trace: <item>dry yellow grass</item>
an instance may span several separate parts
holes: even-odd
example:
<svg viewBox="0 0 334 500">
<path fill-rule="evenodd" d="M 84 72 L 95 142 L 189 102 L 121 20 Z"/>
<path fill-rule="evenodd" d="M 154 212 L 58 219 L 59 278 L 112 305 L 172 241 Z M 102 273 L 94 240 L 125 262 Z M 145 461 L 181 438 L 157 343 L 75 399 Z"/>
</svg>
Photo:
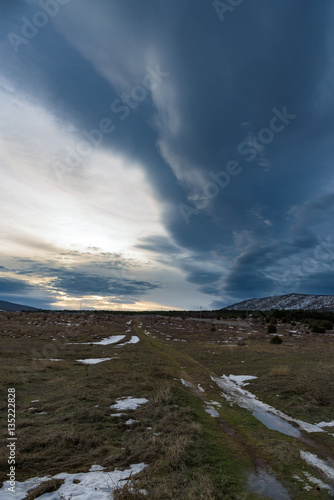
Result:
<svg viewBox="0 0 334 500">
<path fill-rule="evenodd" d="M 291 374 L 291 370 L 289 366 L 284 365 L 280 365 L 272 368 L 269 374 L 271 376 L 275 376 L 273 377 L 280 376 L 287 376 Z"/>
<path fill-rule="evenodd" d="M 332 419 L 333 412 L 334 372 L 333 364 L 334 338 L 330 336 L 292 336 L 280 346 L 271 345 L 264 325 L 218 324 L 213 331 L 211 323 L 148 316 L 136 318 L 101 314 L 62 314 L 56 313 L 0 314 L 1 347 L 0 376 L 4 396 L 0 401 L 1 419 L 6 422 L 6 392 L 8 387 L 15 387 L 17 392 L 17 433 L 18 441 L 17 480 L 63 472 L 86 472 L 94 463 L 106 467 L 106 471 L 144 461 L 149 466 L 124 489 L 114 493 L 116 500 L 141 498 L 186 500 L 199 499 L 249 500 L 255 498 L 245 490 L 245 475 L 256 463 L 265 464 L 286 482 L 294 499 L 309 498 L 291 479 L 291 470 L 299 466 L 299 443 L 293 443 L 291 438 L 274 434 L 244 409 L 229 405 L 211 379 L 211 374 L 257 375 L 248 389 L 264 401 L 287 413 L 310 422 Z M 136 410 L 116 418 L 110 417 L 110 405 L 123 396 L 145 397 L 150 401 Z M 140 336 L 141 342 L 120 347 L 90 344 L 112 335 L 124 335 L 132 318 L 131 333 L 126 333 L 126 341 L 133 335 Z M 220 401 L 220 420 L 211 417 L 204 410 L 204 400 Z M 115 359 L 95 365 L 83 365 L 75 360 L 94 357 Z M 3 456 L 0 460 L 1 479 L 6 479 L 7 464 Z M 317 441 L 328 450 L 333 443 L 322 436 Z M 181 377 L 192 383 L 190 387 L 181 385 Z M 129 417 L 138 421 L 130 426 L 125 423 Z M 286 335 L 286 327 L 279 325 L 280 333 Z M 0 434 L 3 443 L 6 438 L 6 428 Z M 58 363 L 49 358 L 62 359 Z M 198 388 L 199 383 L 205 393 Z"/>
</svg>

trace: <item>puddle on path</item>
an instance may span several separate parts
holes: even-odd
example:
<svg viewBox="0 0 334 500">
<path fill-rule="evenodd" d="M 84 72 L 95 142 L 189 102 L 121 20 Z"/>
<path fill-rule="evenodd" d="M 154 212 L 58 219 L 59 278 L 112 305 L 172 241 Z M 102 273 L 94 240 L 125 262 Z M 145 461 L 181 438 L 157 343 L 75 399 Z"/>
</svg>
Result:
<svg viewBox="0 0 334 500">
<path fill-rule="evenodd" d="M 251 413 L 255 417 L 260 421 L 268 428 L 272 430 L 275 430 L 289 436 L 300 438 L 301 434 L 297 428 L 285 421 L 281 418 L 277 416 L 267 412 L 264 410 L 259 408 Z"/>
<path fill-rule="evenodd" d="M 250 473 L 248 476 L 247 487 L 250 492 L 258 494 L 263 496 L 269 498 L 276 500 L 291 500 L 287 490 L 274 476 L 264 471 L 260 471 L 256 473 Z"/>
<path fill-rule="evenodd" d="M 228 376 L 223 375 L 221 378 L 211 377 L 224 392 L 222 394 L 231 405 L 235 403 L 241 407 L 251 411 L 254 416 L 270 429 L 274 430 L 293 437 L 299 438 L 301 434 L 298 428 L 288 422 L 296 423 L 300 429 L 310 432 L 325 432 L 320 426 L 308 423 L 291 417 L 258 399 L 255 395 L 244 389 L 245 381 L 257 377 L 243 376 L 236 376 L 232 375 Z"/>
</svg>

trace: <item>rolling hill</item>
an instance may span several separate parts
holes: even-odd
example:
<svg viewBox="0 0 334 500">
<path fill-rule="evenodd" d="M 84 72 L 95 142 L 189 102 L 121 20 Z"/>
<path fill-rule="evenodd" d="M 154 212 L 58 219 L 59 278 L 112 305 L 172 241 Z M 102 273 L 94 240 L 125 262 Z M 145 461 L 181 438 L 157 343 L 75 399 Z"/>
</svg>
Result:
<svg viewBox="0 0 334 500">
<path fill-rule="evenodd" d="M 261 298 L 250 299 L 239 302 L 223 308 L 225 310 L 269 310 L 271 309 L 286 310 L 334 311 L 334 295 L 314 295 L 291 293 L 291 294 Z"/>
<path fill-rule="evenodd" d="M 0 311 L 14 312 L 21 311 L 38 311 L 41 310 L 30 306 L 28 306 L 22 305 L 5 301 L 0 300 Z"/>
</svg>

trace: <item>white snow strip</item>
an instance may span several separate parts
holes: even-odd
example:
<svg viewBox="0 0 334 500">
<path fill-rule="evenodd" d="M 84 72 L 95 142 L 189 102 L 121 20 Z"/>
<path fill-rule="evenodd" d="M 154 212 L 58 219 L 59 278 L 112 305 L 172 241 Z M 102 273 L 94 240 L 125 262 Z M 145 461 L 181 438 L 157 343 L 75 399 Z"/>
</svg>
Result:
<svg viewBox="0 0 334 500">
<path fill-rule="evenodd" d="M 202 388 L 200 384 L 198 384 L 198 387 L 200 391 L 204 393 L 205 392 L 203 388 Z"/>
<path fill-rule="evenodd" d="M 207 406 L 205 407 L 205 411 L 211 415 L 213 417 L 218 417 L 220 416 L 218 412 L 215 407 L 221 407 L 221 404 L 218 402 L 213 401 L 205 402 L 205 403 Z"/>
<path fill-rule="evenodd" d="M 130 325 L 132 322 L 132 320 L 130 320 L 125 324 Z"/>
<path fill-rule="evenodd" d="M 90 344 L 97 345 L 108 345 L 116 343 L 124 339 L 125 337 L 125 335 L 114 335 L 116 336 L 111 336 L 102 340 L 98 342 L 94 342 L 74 343 L 68 343 L 68 345 L 92 345 Z"/>
<path fill-rule="evenodd" d="M 239 378 L 239 384 L 232 379 L 236 376 L 231 375 L 227 376 L 223 375 L 221 378 L 211 377 L 224 392 L 222 394 L 231 404 L 236 403 L 240 406 L 254 412 L 266 412 L 274 415 L 288 422 L 296 423 L 300 428 L 309 433 L 316 432 L 325 432 L 320 426 L 307 423 L 303 421 L 293 418 L 256 398 L 256 396 L 250 392 L 242 388 L 241 385 L 244 385 Z"/>
<path fill-rule="evenodd" d="M 105 469 L 106 468 L 99 465 L 92 465 L 89 471 L 90 472 L 92 472 L 101 471 Z"/>
<path fill-rule="evenodd" d="M 62 361 L 62 359 L 49 359 L 49 361 Z"/>
<path fill-rule="evenodd" d="M 116 400 L 118 402 L 115 404 L 110 406 L 111 409 L 122 410 L 134 410 L 141 406 L 142 405 L 148 403 L 148 400 L 145 398 L 124 397 Z"/>
<path fill-rule="evenodd" d="M 213 401 L 212 400 L 208 402 L 206 401 L 205 403 L 208 405 L 214 406 L 221 407 L 221 404 L 219 402 Z"/>
<path fill-rule="evenodd" d="M 113 359 L 116 359 L 114 358 L 90 358 L 86 359 L 79 359 L 75 361 L 80 362 L 86 364 L 96 364 L 105 361 Z"/>
<path fill-rule="evenodd" d="M 125 346 L 123 345 L 130 344 L 134 344 L 139 342 L 140 340 L 141 339 L 137 336 L 132 336 L 130 340 L 121 344 L 119 344 L 115 347 Z"/>
<path fill-rule="evenodd" d="M 100 345 L 108 345 L 116 343 L 123 339 L 126 336 L 124 335 L 117 335 L 115 336 L 111 336 L 98 342 L 93 342 L 93 344 Z"/>
<path fill-rule="evenodd" d="M 137 421 L 139 420 L 129 419 L 124 423 L 127 425 L 131 425 L 137 422 L 139 422 Z"/>
<path fill-rule="evenodd" d="M 187 387 L 191 387 L 191 384 L 182 378 L 180 380 L 183 385 Z"/>
<path fill-rule="evenodd" d="M 329 466 L 326 462 L 320 459 L 315 455 L 309 452 L 307 452 L 300 450 L 300 455 L 308 464 L 313 466 L 322 471 L 329 479 L 334 480 L 334 471 L 333 467 Z"/>
<path fill-rule="evenodd" d="M 213 417 L 217 418 L 218 417 L 220 416 L 216 409 L 212 406 L 207 406 L 206 408 L 205 406 L 205 411 Z"/>
<path fill-rule="evenodd" d="M 113 496 L 112 492 L 117 488 L 124 486 L 130 477 L 139 473 L 148 465 L 144 463 L 138 463 L 123 471 L 116 469 L 111 472 L 103 472 L 97 469 L 97 464 L 91 467 L 96 469 L 89 472 L 73 474 L 61 473 L 54 476 L 46 476 L 42 478 L 31 478 L 24 482 L 20 482 L 16 481 L 15 493 L 8 490 L 10 481 L 6 481 L 0 491 L 0 500 L 9 500 L 9 498 L 16 500 L 24 500 L 29 492 L 41 484 L 53 478 L 58 479 L 64 479 L 65 481 L 57 491 L 46 493 L 38 497 L 40 500 L 59 500 L 59 498 L 79 498 L 82 500 L 111 500 Z M 80 481 L 74 484 L 74 480 Z"/>
<path fill-rule="evenodd" d="M 325 427 L 333 427 L 334 425 L 334 420 L 330 422 L 325 422 L 323 421 L 317 424 L 314 424 L 322 428 Z"/>
<path fill-rule="evenodd" d="M 250 380 L 258 378 L 256 376 L 240 375 L 231 375 L 230 374 L 229 379 L 234 381 L 235 382 L 240 386 L 247 385 L 243 383 L 249 380 Z"/>
<path fill-rule="evenodd" d="M 333 489 L 328 485 L 319 479 L 316 478 L 310 475 L 308 472 L 304 471 L 303 472 L 304 474 L 308 479 L 311 483 L 316 484 L 320 488 L 328 490 L 329 490 Z"/>
</svg>

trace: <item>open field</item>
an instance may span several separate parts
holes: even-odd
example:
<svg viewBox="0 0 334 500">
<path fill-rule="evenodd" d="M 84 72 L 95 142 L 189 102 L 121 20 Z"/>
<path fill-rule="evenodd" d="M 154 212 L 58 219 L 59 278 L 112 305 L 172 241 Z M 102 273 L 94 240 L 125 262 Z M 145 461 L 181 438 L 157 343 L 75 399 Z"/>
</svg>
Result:
<svg viewBox="0 0 334 500">
<path fill-rule="evenodd" d="M 159 316 L 41 313 L 0 313 L 1 342 L 1 481 L 5 481 L 9 472 L 7 440 L 7 389 L 16 388 L 16 480 L 21 483 L 31 478 L 41 478 L 19 497 L 0 490 L 0 499 L 15 498 L 69 499 L 75 488 L 82 488 L 82 498 L 149 499 L 241 499 L 272 498 L 283 499 L 330 498 L 334 489 L 334 331 L 317 334 L 301 324 L 277 324 L 277 332 L 284 341 L 280 346 L 271 344 L 266 325 L 249 318 L 217 322 Z M 95 482 L 92 492 L 81 474 L 89 471 L 94 464 L 105 468 L 90 474 Z M 50 479 L 59 473 L 76 474 L 75 480 L 63 477 Z M 99 359 L 104 361 L 89 365 L 81 361 Z M 116 482 L 112 473 L 117 467 L 120 475 Z M 236 376 L 252 376 L 248 380 Z M 71 482 L 73 489 L 65 488 Z"/>
</svg>

